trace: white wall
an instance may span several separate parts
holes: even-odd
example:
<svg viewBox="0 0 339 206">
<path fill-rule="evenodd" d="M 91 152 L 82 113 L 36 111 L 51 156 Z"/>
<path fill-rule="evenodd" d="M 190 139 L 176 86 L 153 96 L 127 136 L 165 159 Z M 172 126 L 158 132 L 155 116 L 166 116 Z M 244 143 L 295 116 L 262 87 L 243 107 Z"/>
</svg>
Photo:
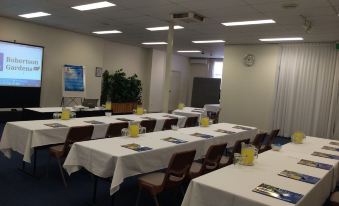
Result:
<svg viewBox="0 0 339 206">
<path fill-rule="evenodd" d="M 277 69 L 280 53 L 280 47 L 277 45 L 249 45 L 247 46 L 226 46 L 224 56 L 224 64 L 221 95 L 221 107 L 222 109 L 220 119 L 223 122 L 227 122 L 255 126 L 260 129 L 267 130 L 271 129 L 273 107 L 276 83 L 276 77 Z M 256 59 L 254 66 L 250 67 L 246 67 L 243 63 L 243 59 L 247 54 L 254 54 Z"/>
</svg>

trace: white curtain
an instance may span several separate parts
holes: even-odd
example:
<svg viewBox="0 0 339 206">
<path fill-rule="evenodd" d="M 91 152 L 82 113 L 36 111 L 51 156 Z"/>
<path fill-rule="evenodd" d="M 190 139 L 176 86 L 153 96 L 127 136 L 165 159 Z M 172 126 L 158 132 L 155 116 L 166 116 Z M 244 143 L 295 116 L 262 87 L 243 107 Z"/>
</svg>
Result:
<svg viewBox="0 0 339 206">
<path fill-rule="evenodd" d="M 273 124 L 274 128 L 280 128 L 281 132 L 280 134 L 284 136 L 289 136 L 297 130 L 302 131 L 307 135 L 311 136 L 324 137 L 333 137 L 336 114 L 338 85 L 338 75 L 336 67 L 337 55 L 336 49 L 334 43 L 313 43 L 311 44 L 292 44 L 282 45 L 282 51 L 279 70 L 276 96 L 274 109 Z"/>
</svg>

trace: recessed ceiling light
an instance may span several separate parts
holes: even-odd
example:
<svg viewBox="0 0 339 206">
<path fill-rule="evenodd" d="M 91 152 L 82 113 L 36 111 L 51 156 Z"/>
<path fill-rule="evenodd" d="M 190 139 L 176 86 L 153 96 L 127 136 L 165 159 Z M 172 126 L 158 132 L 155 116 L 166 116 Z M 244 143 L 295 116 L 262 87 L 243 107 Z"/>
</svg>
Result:
<svg viewBox="0 0 339 206">
<path fill-rule="evenodd" d="M 222 40 L 201 40 L 199 41 L 191 41 L 194 43 L 198 43 L 196 44 L 203 43 L 223 43 L 226 41 Z"/>
<path fill-rule="evenodd" d="M 100 34 L 112 34 L 123 33 L 121 31 L 117 30 L 109 30 L 105 31 L 95 31 L 91 33 Z"/>
<path fill-rule="evenodd" d="M 146 28 L 147 30 L 152 31 L 158 31 L 165 30 L 169 30 L 169 26 L 163 26 L 161 27 L 154 27 Z M 185 28 L 184 27 L 177 25 L 175 25 L 174 28 L 176 30 L 181 29 Z"/>
<path fill-rule="evenodd" d="M 106 1 L 101 1 L 103 2 L 99 2 L 88 4 L 82 5 L 71 7 L 71 8 L 82 11 L 91 10 L 96 9 L 109 7 L 116 6 L 116 5 L 110 2 Z"/>
<path fill-rule="evenodd" d="M 30 13 L 19 15 L 20 17 L 27 18 L 33 18 L 47 16 L 51 15 L 51 14 L 43 12 L 33 12 L 35 13 Z"/>
<path fill-rule="evenodd" d="M 267 38 L 259 39 L 260 41 L 267 42 L 282 41 L 301 41 L 304 39 L 301 37 L 289 37 L 287 38 Z"/>
<path fill-rule="evenodd" d="M 141 44 L 146 45 L 165 45 L 168 43 L 164 42 L 144 42 Z"/>
<path fill-rule="evenodd" d="M 181 53 L 201 53 L 201 51 L 199 50 L 179 50 L 176 52 Z"/>
<path fill-rule="evenodd" d="M 231 22 L 221 23 L 225 26 L 236 26 L 249 25 L 264 24 L 276 23 L 275 21 L 271 19 L 266 19 L 268 20 L 259 20 L 247 21 Z"/>
</svg>

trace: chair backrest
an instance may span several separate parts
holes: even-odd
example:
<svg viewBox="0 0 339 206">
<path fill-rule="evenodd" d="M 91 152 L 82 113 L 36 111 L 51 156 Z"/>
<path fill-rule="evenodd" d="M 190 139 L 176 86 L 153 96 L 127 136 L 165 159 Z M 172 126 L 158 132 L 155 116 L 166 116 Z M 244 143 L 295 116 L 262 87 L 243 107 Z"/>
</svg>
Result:
<svg viewBox="0 0 339 206">
<path fill-rule="evenodd" d="M 166 119 L 163 126 L 163 130 L 171 130 L 171 126 L 173 125 L 177 125 L 178 121 L 178 119 L 176 118 L 172 118 L 170 119 Z"/>
<path fill-rule="evenodd" d="M 265 146 L 265 148 L 263 149 L 267 150 L 271 149 L 271 145 L 274 141 L 276 137 L 277 137 L 280 130 L 279 129 L 275 129 L 273 130 L 272 130 L 268 138 L 267 139 Z"/>
<path fill-rule="evenodd" d="M 122 136 L 122 129 L 124 128 L 128 128 L 129 124 L 126 122 L 121 122 L 117 123 L 111 123 L 108 128 L 106 132 L 105 138 L 109 138 Z"/>
<path fill-rule="evenodd" d="M 216 112 L 211 111 L 207 111 L 207 115 L 212 121 L 213 119 L 213 124 L 215 124 L 219 122 L 219 117 L 220 111 Z"/>
<path fill-rule="evenodd" d="M 146 131 L 147 133 L 152 132 L 154 131 L 156 124 L 156 120 L 142 120 L 140 124 L 141 126 L 146 128 Z"/>
<path fill-rule="evenodd" d="M 85 126 L 71 127 L 69 130 L 65 141 L 63 151 L 64 149 L 64 154 L 67 155 L 73 143 L 74 144 L 76 142 L 87 141 L 91 139 L 93 133 L 94 127 L 93 125 L 87 125 L 89 126 Z"/>
<path fill-rule="evenodd" d="M 252 143 L 259 151 L 264 141 L 267 134 L 268 133 L 260 133 L 256 135 Z"/>
<path fill-rule="evenodd" d="M 250 143 L 250 139 L 242 139 L 244 140 L 239 140 L 235 142 L 232 153 L 229 158 L 228 164 L 229 163 L 231 163 L 232 165 L 234 158 L 234 153 L 241 153 L 241 144 L 243 143 L 248 144 Z"/>
<path fill-rule="evenodd" d="M 165 177 L 163 182 L 163 186 L 166 187 L 171 187 L 179 185 L 186 177 L 188 173 L 194 159 L 196 152 L 195 150 L 191 150 L 189 151 L 181 152 L 173 154 L 170 161 L 169 165 L 166 171 Z"/>
<path fill-rule="evenodd" d="M 223 144 L 214 145 L 210 146 L 207 152 L 201 168 L 201 175 L 205 174 L 219 168 L 219 164 L 222 157 L 227 146 L 227 143 L 223 143 Z"/>
<path fill-rule="evenodd" d="M 198 121 L 199 117 L 197 116 L 195 117 L 188 117 L 185 123 L 185 127 L 193 127 L 198 126 Z"/>
</svg>

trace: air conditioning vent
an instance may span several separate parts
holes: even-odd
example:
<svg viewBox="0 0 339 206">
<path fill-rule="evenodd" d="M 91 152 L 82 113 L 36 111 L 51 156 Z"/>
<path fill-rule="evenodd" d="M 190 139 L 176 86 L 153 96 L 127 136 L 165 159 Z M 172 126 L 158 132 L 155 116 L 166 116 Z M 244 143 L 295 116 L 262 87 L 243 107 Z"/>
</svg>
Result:
<svg viewBox="0 0 339 206">
<path fill-rule="evenodd" d="M 183 13 L 179 13 L 171 14 L 171 19 L 174 20 L 178 20 L 182 21 L 186 23 L 197 23 L 204 22 L 205 17 L 196 13 L 192 12 L 185 12 Z"/>
</svg>

